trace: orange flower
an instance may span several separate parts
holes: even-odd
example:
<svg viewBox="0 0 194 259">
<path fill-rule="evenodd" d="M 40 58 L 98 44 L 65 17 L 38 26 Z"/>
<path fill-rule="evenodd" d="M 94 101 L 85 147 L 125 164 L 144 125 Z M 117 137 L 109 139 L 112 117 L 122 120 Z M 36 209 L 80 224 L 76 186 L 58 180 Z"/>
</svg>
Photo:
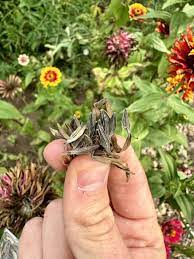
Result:
<svg viewBox="0 0 194 259">
<path fill-rule="evenodd" d="M 129 6 L 129 18 L 133 19 L 140 20 L 138 17 L 146 14 L 147 12 L 147 8 L 141 4 L 139 3 L 135 3 Z"/>
<path fill-rule="evenodd" d="M 192 100 L 194 95 L 193 93 L 194 91 L 194 38 L 190 27 L 188 27 L 187 30 L 186 34 L 182 34 L 180 39 L 177 39 L 174 44 L 171 50 L 171 54 L 169 56 L 169 60 L 170 64 L 169 73 L 170 77 L 167 80 L 169 84 L 166 89 L 169 92 L 173 91 L 179 84 L 179 86 L 177 92 L 183 92 L 182 99 L 185 100 Z"/>
</svg>

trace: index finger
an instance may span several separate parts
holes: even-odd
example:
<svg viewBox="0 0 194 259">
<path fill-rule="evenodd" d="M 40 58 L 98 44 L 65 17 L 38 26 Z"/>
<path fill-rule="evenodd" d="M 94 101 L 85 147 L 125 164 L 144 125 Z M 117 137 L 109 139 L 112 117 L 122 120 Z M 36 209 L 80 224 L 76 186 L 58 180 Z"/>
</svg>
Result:
<svg viewBox="0 0 194 259">
<path fill-rule="evenodd" d="M 120 156 L 123 161 L 127 163 L 130 170 L 133 174 L 129 178 L 128 183 L 126 180 L 126 176 L 124 171 L 114 166 L 113 165 L 110 171 L 108 183 L 108 187 L 112 203 L 114 209 L 120 216 L 125 217 L 131 219 L 142 219 L 151 217 L 155 216 L 155 212 L 153 200 L 151 194 L 146 176 L 144 171 L 131 145 L 127 150 L 121 153 Z M 118 142 L 122 147 L 124 142 L 124 138 L 117 136 Z"/>
</svg>

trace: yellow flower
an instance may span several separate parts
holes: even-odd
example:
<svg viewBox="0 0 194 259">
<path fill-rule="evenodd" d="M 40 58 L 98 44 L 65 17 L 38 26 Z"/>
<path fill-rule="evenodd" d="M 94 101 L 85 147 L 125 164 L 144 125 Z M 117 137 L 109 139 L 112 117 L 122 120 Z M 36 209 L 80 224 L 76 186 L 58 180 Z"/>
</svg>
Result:
<svg viewBox="0 0 194 259">
<path fill-rule="evenodd" d="M 146 7 L 139 3 L 135 3 L 129 6 L 129 17 L 133 19 L 137 19 L 138 16 L 145 15 L 147 12 L 148 11 Z"/>
<path fill-rule="evenodd" d="M 62 74 L 58 68 L 49 66 L 50 67 L 46 67 L 41 70 L 40 80 L 43 86 L 46 88 L 49 86 L 54 87 L 58 85 L 62 80 Z"/>
<path fill-rule="evenodd" d="M 78 110 L 74 112 L 76 113 L 74 114 L 77 119 L 80 119 L 81 115 L 81 112 Z"/>
</svg>

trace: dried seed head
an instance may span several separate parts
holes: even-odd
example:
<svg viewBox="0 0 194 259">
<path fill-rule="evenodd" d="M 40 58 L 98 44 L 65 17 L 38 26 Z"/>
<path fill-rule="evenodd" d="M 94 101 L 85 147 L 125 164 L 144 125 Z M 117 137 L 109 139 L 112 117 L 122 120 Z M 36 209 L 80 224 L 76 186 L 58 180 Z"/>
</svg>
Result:
<svg viewBox="0 0 194 259">
<path fill-rule="evenodd" d="M 116 126 L 116 114 L 112 111 L 111 106 L 107 99 L 103 99 L 94 104 L 92 111 L 86 124 L 82 124 L 76 117 L 73 117 L 70 123 L 65 125 L 63 128 L 58 125 L 58 130 L 51 129 L 52 134 L 56 137 L 65 139 L 65 153 L 68 157 L 70 162 L 73 157 L 84 154 L 90 154 L 96 160 L 106 163 L 112 164 L 124 170 L 128 176 L 130 172 L 127 165 L 120 160 L 118 153 L 119 153 L 127 149 L 130 144 L 131 140 L 130 127 L 128 118 L 128 114 L 125 109 L 123 113 L 122 124 L 123 129 L 125 129 L 127 133 L 127 138 L 125 143 L 123 147 L 120 147 L 117 142 L 117 139 L 115 134 Z M 65 159 L 65 164 L 67 164 L 67 159 Z"/>
<path fill-rule="evenodd" d="M 21 80 L 18 76 L 12 75 L 10 75 L 5 81 L 1 80 L 0 81 L 0 95 L 4 98 L 11 98 L 13 99 L 18 92 L 21 91 L 20 84 L 21 86 Z"/>
<path fill-rule="evenodd" d="M 106 49 L 105 51 L 108 58 L 110 64 L 116 66 L 114 67 L 118 68 L 122 66 L 126 63 L 129 56 L 132 52 L 137 44 L 137 43 L 133 35 L 128 33 L 123 30 L 120 30 L 116 33 L 115 33 L 107 39 L 106 44 Z"/>
<path fill-rule="evenodd" d="M 0 228 L 7 227 L 15 232 L 19 232 L 22 228 L 27 220 L 35 216 L 39 216 L 43 215 L 44 209 L 47 205 L 51 199 L 55 198 L 55 195 L 51 188 L 51 182 L 52 178 L 50 173 L 47 172 L 47 167 L 42 167 L 32 163 L 30 165 L 24 168 L 19 164 L 9 170 L 6 174 L 1 177 L 0 182 Z"/>
</svg>

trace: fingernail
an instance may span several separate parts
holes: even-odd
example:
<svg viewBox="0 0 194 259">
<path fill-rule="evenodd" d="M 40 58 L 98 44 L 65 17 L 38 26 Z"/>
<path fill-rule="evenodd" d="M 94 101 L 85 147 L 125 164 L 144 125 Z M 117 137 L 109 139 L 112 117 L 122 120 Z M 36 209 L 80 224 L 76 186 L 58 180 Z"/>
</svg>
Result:
<svg viewBox="0 0 194 259">
<path fill-rule="evenodd" d="M 78 173 L 77 178 L 78 189 L 82 191 L 94 191 L 98 189 L 99 189 L 106 184 L 108 176 L 109 170 L 109 166 L 105 165 L 101 165 L 103 166 L 96 166 L 89 171 L 83 171 Z"/>
</svg>

